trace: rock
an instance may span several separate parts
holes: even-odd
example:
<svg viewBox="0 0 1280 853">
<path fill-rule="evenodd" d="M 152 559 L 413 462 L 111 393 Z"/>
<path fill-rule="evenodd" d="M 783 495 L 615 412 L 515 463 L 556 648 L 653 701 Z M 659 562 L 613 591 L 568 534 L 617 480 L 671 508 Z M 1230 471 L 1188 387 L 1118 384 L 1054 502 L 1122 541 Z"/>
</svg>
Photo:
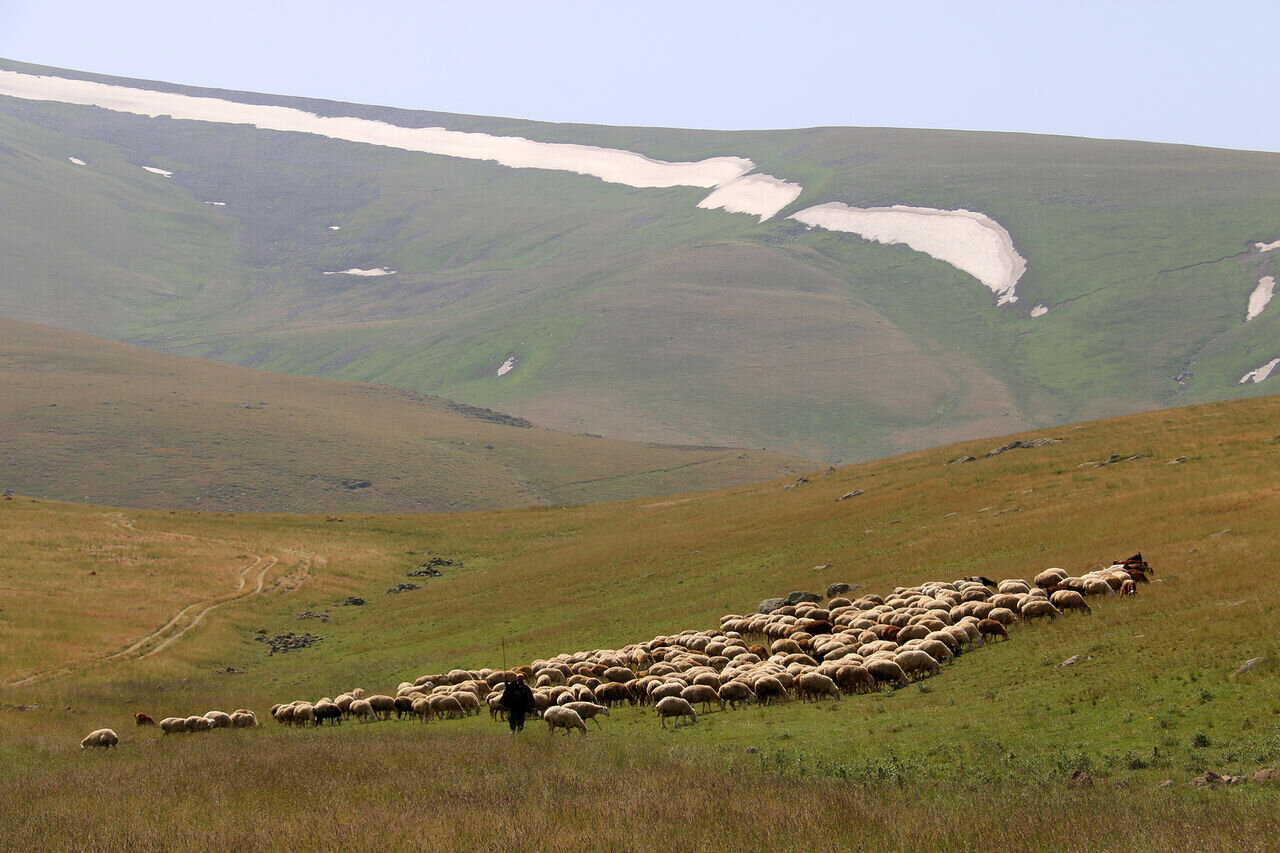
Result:
<svg viewBox="0 0 1280 853">
<path fill-rule="evenodd" d="M 831 564 L 821 564 L 823 565 L 814 566 L 810 571 L 823 571 L 827 570 L 831 568 Z"/>
<path fill-rule="evenodd" d="M 1078 770 L 1072 774 L 1068 783 L 1068 787 L 1075 789 L 1086 788 L 1091 788 L 1094 784 L 1091 776 L 1086 770 Z"/>
<path fill-rule="evenodd" d="M 1250 671 L 1260 664 L 1265 663 L 1268 659 L 1265 657 L 1258 657 L 1246 661 L 1239 667 L 1235 670 L 1235 674 L 1238 675 L 1246 673 Z"/>
<path fill-rule="evenodd" d="M 1164 789 L 1174 787 L 1175 783 L 1173 779 L 1166 779 L 1157 784 L 1157 788 Z"/>
<path fill-rule="evenodd" d="M 1188 783 L 1190 786 L 1201 788 L 1227 784 L 1227 777 L 1220 775 L 1213 771 L 1208 771 L 1195 778 Z"/>
<path fill-rule="evenodd" d="M 862 489 L 858 489 L 849 492 L 836 499 L 838 502 L 843 501 L 850 498 L 858 496 L 864 493 Z"/>
<path fill-rule="evenodd" d="M 753 746 L 748 746 L 745 751 L 749 754 L 756 754 L 759 750 Z"/>
<path fill-rule="evenodd" d="M 387 590 L 387 594 L 396 594 L 421 589 L 418 585 L 411 583 L 406 582 L 398 584 L 396 586 Z"/>
<path fill-rule="evenodd" d="M 362 598 L 357 596 L 353 596 L 346 599 L 343 603 L 344 606 L 362 606 L 366 604 L 366 601 Z"/>
<path fill-rule="evenodd" d="M 1062 667 L 1070 666 L 1076 663 L 1082 659 L 1081 655 L 1077 654 L 1072 656 L 1061 663 L 1059 666 Z"/>
<path fill-rule="evenodd" d="M 784 598 L 769 598 L 760 602 L 757 609 L 757 613 L 764 614 L 772 613 L 784 606 L 789 602 Z"/>
<path fill-rule="evenodd" d="M 950 465 L 955 464 L 959 464 L 976 461 L 976 457 L 967 455 L 956 458 L 945 464 Z"/>
<path fill-rule="evenodd" d="M 829 599 L 843 594 L 849 592 L 851 588 L 848 583 L 841 582 L 837 582 L 829 585 L 826 591 L 826 597 Z"/>
<path fill-rule="evenodd" d="M 1259 783 L 1272 782 L 1276 782 L 1280 781 L 1280 770 L 1272 767 L 1267 769 L 1260 769 L 1253 774 L 1253 781 Z"/>
<path fill-rule="evenodd" d="M 300 636 L 290 632 L 272 637 L 258 636 L 254 640 L 267 644 L 270 648 L 269 654 L 273 655 L 278 652 L 286 652 L 299 649 L 308 648 L 324 638 L 307 633 Z"/>
<path fill-rule="evenodd" d="M 804 602 L 812 602 L 816 603 L 822 601 L 821 597 L 811 592 L 805 591 L 794 591 L 789 593 L 785 600 L 785 604 L 789 605 L 793 605 Z"/>
</svg>

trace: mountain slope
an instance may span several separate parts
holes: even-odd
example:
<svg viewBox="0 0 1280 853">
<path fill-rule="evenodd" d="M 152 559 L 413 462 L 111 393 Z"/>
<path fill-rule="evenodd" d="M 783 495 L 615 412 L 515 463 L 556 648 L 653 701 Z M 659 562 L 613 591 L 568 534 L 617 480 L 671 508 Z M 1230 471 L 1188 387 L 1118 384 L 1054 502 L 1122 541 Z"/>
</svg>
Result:
<svg viewBox="0 0 1280 853">
<path fill-rule="evenodd" d="M 759 170 L 803 189 L 771 220 L 696 207 L 708 191 L 698 187 L 635 188 L 559 171 L 526 169 L 249 126 L 146 117 L 91 107 L 0 96 L 0 186 L 23 213 L 7 236 L 0 314 L 255 367 L 378 382 L 515 413 L 555 427 L 644 440 L 761 446 L 818 458 L 861 458 L 1032 426 L 1267 391 L 1240 378 L 1280 355 L 1275 306 L 1245 322 L 1250 294 L 1275 271 L 1277 251 L 1259 250 L 1280 236 L 1280 155 L 1024 135 L 842 128 L 740 133 L 551 125 L 202 90 L 58 71 L 58 75 L 420 127 L 621 149 L 676 164 L 748 156 Z M 997 306 L 990 288 L 957 267 L 913 249 L 802 226 L 789 215 L 832 202 L 873 210 L 894 206 L 981 212 L 1004 228 L 1027 265 L 1013 303 Z"/>
<path fill-rule="evenodd" d="M 646 445 L 552 431 L 507 415 L 384 386 L 277 374 L 160 353 L 97 338 L 0 318 L 0 452 L 5 488 L 32 495 L 151 508 L 307 512 L 445 511 L 585 502 L 722 487 L 793 473 L 807 463 L 775 453 L 722 448 Z"/>
</svg>

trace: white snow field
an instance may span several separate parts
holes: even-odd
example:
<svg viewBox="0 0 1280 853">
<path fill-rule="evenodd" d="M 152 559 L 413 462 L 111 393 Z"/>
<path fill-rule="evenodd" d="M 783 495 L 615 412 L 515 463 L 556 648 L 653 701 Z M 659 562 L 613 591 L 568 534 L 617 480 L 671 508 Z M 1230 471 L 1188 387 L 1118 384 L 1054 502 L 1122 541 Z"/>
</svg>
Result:
<svg viewBox="0 0 1280 853">
<path fill-rule="evenodd" d="M 1273 296 L 1276 282 L 1273 276 L 1265 276 L 1260 278 L 1256 287 L 1250 296 L 1246 316 L 1246 323 L 1260 315 Z"/>
<path fill-rule="evenodd" d="M 1278 249 L 1280 249 L 1280 240 L 1267 243 L 1258 242 L 1254 244 L 1258 252 L 1266 252 Z"/>
<path fill-rule="evenodd" d="M 505 375 L 511 371 L 516 365 L 516 358 L 513 356 L 507 358 L 501 366 L 497 369 L 496 375 L 500 377 Z"/>
<path fill-rule="evenodd" d="M 1280 366 L 1280 358 L 1275 358 L 1265 364 L 1247 373 L 1240 379 L 1238 384 L 1246 384 L 1251 382 L 1255 384 L 1260 383 L 1269 377 L 1278 364 Z"/>
<path fill-rule="evenodd" d="M 983 214 L 961 209 L 951 211 L 899 205 L 873 208 L 855 208 L 839 203 L 828 203 L 804 209 L 789 217 L 811 227 L 857 234 L 865 239 L 889 245 L 902 244 L 949 264 L 977 278 L 997 296 L 997 305 L 1013 303 L 1018 299 L 1015 288 L 1026 268 L 1026 261 L 1017 252 L 1007 231 L 991 218 Z"/>
<path fill-rule="evenodd" d="M 68 161 L 75 165 L 83 166 L 88 164 L 84 161 L 76 157 L 68 156 Z"/>
<path fill-rule="evenodd" d="M 324 271 L 323 275 L 348 275 L 368 277 L 374 277 L 392 275 L 396 274 L 396 271 L 385 267 L 369 269 L 354 268 L 338 271 Z"/>
<path fill-rule="evenodd" d="M 756 163 L 744 157 L 718 156 L 695 162 L 662 162 L 631 151 L 576 144 L 538 142 L 519 137 L 452 131 L 440 127 L 405 128 L 378 121 L 348 117 L 324 117 L 293 108 L 251 104 L 65 78 L 0 70 L 0 95 L 89 106 L 144 116 L 249 125 L 269 130 L 311 133 L 331 138 L 439 155 L 496 162 L 513 168 L 535 168 L 573 172 L 636 188 L 697 187 L 714 189 L 697 207 L 771 218 L 801 195 L 802 186 L 763 174 L 750 174 Z M 790 217 L 810 226 L 852 233 L 880 243 L 901 243 L 970 273 L 994 292 L 999 306 L 1018 301 L 1014 289 L 1027 264 L 1015 250 L 1008 232 L 988 216 L 962 209 L 951 211 L 901 206 L 859 209 L 832 202 L 807 209 Z M 347 271 L 347 275 L 384 275 L 390 272 Z M 173 174 L 152 166 L 145 169 L 168 177 Z"/>
<path fill-rule="evenodd" d="M 166 178 L 171 178 L 174 172 L 157 167 L 147 166 L 142 166 L 143 169 L 151 173 L 159 175 Z"/>
</svg>

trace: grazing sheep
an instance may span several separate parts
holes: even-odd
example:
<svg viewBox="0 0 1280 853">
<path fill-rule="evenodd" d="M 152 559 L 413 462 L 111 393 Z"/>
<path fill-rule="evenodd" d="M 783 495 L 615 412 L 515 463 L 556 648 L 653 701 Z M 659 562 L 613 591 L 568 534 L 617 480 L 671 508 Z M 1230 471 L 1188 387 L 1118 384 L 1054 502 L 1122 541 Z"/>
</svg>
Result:
<svg viewBox="0 0 1280 853">
<path fill-rule="evenodd" d="M 314 705 L 313 710 L 315 724 L 318 726 L 322 724 L 324 720 L 332 720 L 334 724 L 341 724 L 343 716 L 341 708 L 333 701 L 321 700 Z"/>
<path fill-rule="evenodd" d="M 350 703 L 349 712 L 352 717 L 365 722 L 373 721 L 378 719 L 369 701 L 364 699 L 355 699 Z"/>
<path fill-rule="evenodd" d="M 725 701 L 720 698 L 718 688 L 703 684 L 694 684 L 684 688 L 678 695 L 691 704 L 701 702 L 704 713 L 708 712 L 712 703 L 718 704 L 722 712 L 725 708 Z"/>
<path fill-rule="evenodd" d="M 1064 569 L 1058 568 L 1050 568 L 1036 575 L 1033 581 L 1035 586 L 1044 589 L 1060 584 L 1068 578 L 1068 573 Z"/>
<path fill-rule="evenodd" d="M 466 716 L 464 709 L 456 697 L 449 694 L 434 694 L 429 697 L 430 706 L 437 719 L 460 719 Z"/>
<path fill-rule="evenodd" d="M 596 724 L 598 728 L 602 728 L 597 718 L 597 715 L 610 716 L 609 709 L 605 706 L 588 702 L 573 702 L 561 707 L 568 708 L 576 712 L 583 721 L 592 720 Z"/>
<path fill-rule="evenodd" d="M 429 697 L 421 696 L 412 700 L 411 707 L 411 712 L 413 717 L 420 722 L 429 722 L 432 714 Z"/>
<path fill-rule="evenodd" d="M 782 701 L 787 700 L 787 691 L 780 679 L 770 675 L 766 675 L 755 680 L 754 689 L 758 700 L 761 705 L 771 705 L 775 699 Z"/>
<path fill-rule="evenodd" d="M 316 719 L 314 707 L 311 703 L 303 702 L 296 705 L 293 712 L 293 723 L 303 725 L 309 724 L 315 726 L 319 724 L 318 720 Z"/>
<path fill-rule="evenodd" d="M 159 726 L 163 734 L 167 735 L 171 733 L 184 733 L 187 731 L 185 718 L 171 717 L 167 717 L 160 721 Z"/>
<path fill-rule="evenodd" d="M 188 716 L 186 719 L 186 731 L 191 732 L 199 732 L 210 731 L 213 727 L 213 723 L 209 720 L 201 716 Z"/>
<path fill-rule="evenodd" d="M 228 728 L 232 727 L 232 723 L 231 716 L 223 711 L 210 711 L 203 715 L 205 719 L 209 720 L 212 728 Z"/>
<path fill-rule="evenodd" d="M 1050 596 L 1050 603 L 1064 613 L 1070 610 L 1078 610 L 1090 615 L 1092 610 L 1078 591 L 1067 589 L 1054 591 Z"/>
<path fill-rule="evenodd" d="M 869 671 L 861 664 L 848 663 L 839 666 L 833 679 L 841 690 L 847 694 L 855 693 L 859 694 L 871 692 L 876 689 L 876 681 Z"/>
<path fill-rule="evenodd" d="M 990 618 L 986 618 L 979 621 L 978 626 L 979 632 L 985 637 L 999 637 L 1007 640 L 1008 636 L 1005 626 L 999 621 Z"/>
<path fill-rule="evenodd" d="M 680 718 L 685 717 L 690 718 L 690 725 L 697 722 L 697 714 L 689 702 L 678 696 L 669 696 L 659 701 L 655 707 L 660 721 L 660 727 L 665 729 L 665 720 L 669 717 L 676 717 L 675 726 L 682 724 Z"/>
<path fill-rule="evenodd" d="M 894 656 L 894 661 L 911 680 L 916 680 L 927 675 L 937 675 L 941 671 L 938 662 L 921 649 L 908 649 L 899 652 Z"/>
<path fill-rule="evenodd" d="M 1030 597 L 1022 605 L 1020 609 L 1021 616 L 1025 620 L 1029 620 L 1046 617 L 1053 619 L 1062 614 L 1048 599 Z"/>
<path fill-rule="evenodd" d="M 103 747 L 108 748 L 119 745 L 119 736 L 111 729 L 104 728 L 93 731 L 82 740 L 80 744 L 82 750 L 91 747 Z"/>
<path fill-rule="evenodd" d="M 460 691 L 453 695 L 462 708 L 465 716 L 473 714 L 477 716 L 480 714 L 481 704 L 480 700 L 471 691 Z"/>
<path fill-rule="evenodd" d="M 755 694 L 748 684 L 741 681 L 733 680 L 722 685 L 718 691 L 718 696 L 721 701 L 722 711 L 726 702 L 732 709 L 737 710 L 737 702 L 745 704 L 750 700 L 755 698 Z"/>
<path fill-rule="evenodd" d="M 254 728 L 260 726 L 255 714 L 250 710 L 240 709 L 231 714 L 231 720 L 233 728 Z"/>
<path fill-rule="evenodd" d="M 799 676 L 797 680 L 797 690 L 803 702 L 830 696 L 838 701 L 840 697 L 840 692 L 835 682 L 827 676 L 817 672 L 808 672 Z"/>
<path fill-rule="evenodd" d="M 138 726 L 156 725 L 156 721 L 150 716 L 144 713 L 134 713 L 135 724 Z"/>
<path fill-rule="evenodd" d="M 396 710 L 394 698 L 388 695 L 376 694 L 366 699 L 375 714 L 376 714 L 383 720 L 389 720 L 392 713 Z"/>
<path fill-rule="evenodd" d="M 878 658 L 866 661 L 865 668 L 874 678 L 878 688 L 887 682 L 899 687 L 905 686 L 908 681 L 906 674 L 898 663 L 891 659 Z"/>
<path fill-rule="evenodd" d="M 572 709 L 565 706 L 556 706 L 547 709 L 543 716 L 549 727 L 549 735 L 553 735 L 556 728 L 564 728 L 566 736 L 570 734 L 572 729 L 579 729 L 585 738 L 587 732 L 585 724 L 579 714 Z"/>
</svg>

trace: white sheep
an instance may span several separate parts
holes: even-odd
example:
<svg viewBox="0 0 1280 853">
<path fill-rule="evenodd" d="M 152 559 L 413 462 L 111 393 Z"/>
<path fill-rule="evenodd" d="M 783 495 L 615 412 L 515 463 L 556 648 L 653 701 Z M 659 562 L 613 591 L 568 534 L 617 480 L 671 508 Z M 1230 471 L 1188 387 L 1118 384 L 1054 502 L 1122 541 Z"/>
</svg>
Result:
<svg viewBox="0 0 1280 853">
<path fill-rule="evenodd" d="M 96 730 L 87 735 L 81 742 L 81 749 L 85 749 L 89 747 L 103 747 L 108 748 L 119 745 L 119 736 L 111 729 L 105 728 Z"/>
<path fill-rule="evenodd" d="M 675 725 L 680 725 L 680 717 L 690 717 L 690 724 L 697 722 L 697 715 L 690 703 L 679 696 L 668 696 L 657 702 L 656 709 L 660 722 L 660 727 L 665 728 L 665 720 L 669 717 L 677 717 Z"/>
<path fill-rule="evenodd" d="M 605 706 L 594 703 L 586 702 L 573 702 L 563 706 L 559 706 L 575 711 L 584 722 L 589 719 L 596 723 L 598 728 L 602 728 L 596 717 L 600 715 L 606 716 L 610 716 L 609 709 Z"/>
<path fill-rule="evenodd" d="M 209 720 L 211 724 L 211 728 L 228 728 L 232 727 L 232 716 L 224 712 L 215 710 L 207 712 L 204 716 L 205 719 Z"/>
<path fill-rule="evenodd" d="M 186 726 L 186 719 L 177 717 L 167 717 L 160 721 L 159 726 L 164 735 L 172 733 L 183 733 L 187 731 Z"/>
<path fill-rule="evenodd" d="M 547 709 L 542 718 L 549 724 L 549 734 L 554 734 L 555 728 L 564 728 L 567 736 L 575 728 L 581 730 L 582 734 L 586 736 L 586 726 L 579 714 L 574 710 L 565 706 L 555 706 Z"/>
</svg>

